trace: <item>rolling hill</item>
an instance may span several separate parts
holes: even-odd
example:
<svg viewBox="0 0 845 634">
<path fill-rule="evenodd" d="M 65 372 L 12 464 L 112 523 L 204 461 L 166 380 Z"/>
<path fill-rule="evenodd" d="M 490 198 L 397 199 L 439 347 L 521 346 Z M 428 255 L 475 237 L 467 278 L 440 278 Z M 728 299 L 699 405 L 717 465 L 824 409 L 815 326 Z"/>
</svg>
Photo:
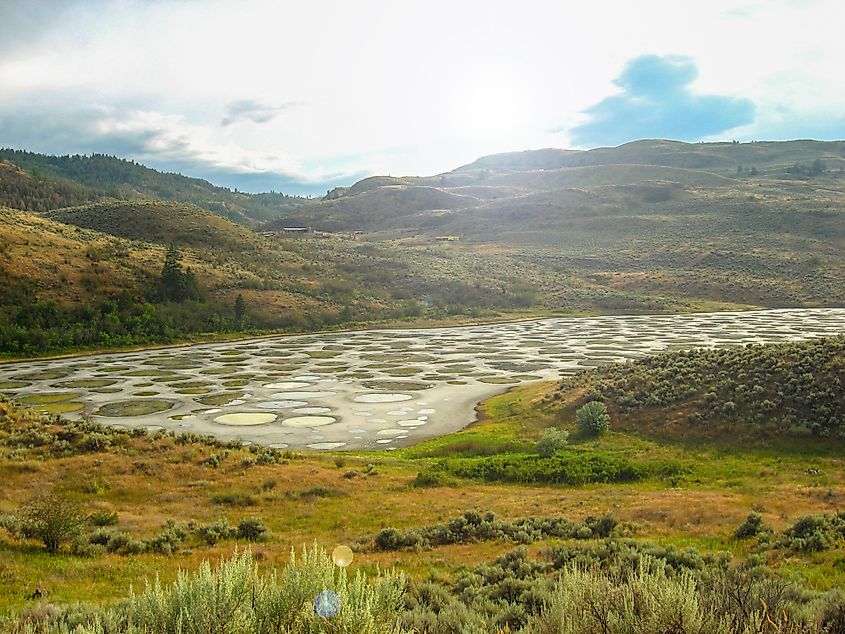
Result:
<svg viewBox="0 0 845 634">
<path fill-rule="evenodd" d="M 224 218 L 191 204 L 156 201 L 117 201 L 95 203 L 83 206 L 55 210 L 44 214 L 45 218 L 131 240 L 143 242 L 228 250 L 243 250 L 253 248 L 258 242 L 257 236 L 251 231 Z"/>
<path fill-rule="evenodd" d="M 729 142 L 709 143 L 687 143 L 669 140 L 647 139 L 630 142 L 617 147 L 596 148 L 584 151 L 549 149 L 491 155 L 459 168 L 455 172 L 492 171 L 525 171 L 597 165 L 643 164 L 710 171 L 721 173 L 736 173 L 738 167 L 763 169 L 776 172 L 798 163 L 808 163 L 818 158 L 838 167 L 845 161 L 845 141 L 824 142 L 805 140 L 740 143 Z"/>
<path fill-rule="evenodd" d="M 171 319 L 203 331 L 231 328 L 232 305 L 239 294 L 249 305 L 250 325 L 263 328 L 305 329 L 337 324 L 382 323 L 389 319 L 446 320 L 555 312 L 671 312 L 722 308 L 845 305 L 845 182 L 841 143 L 814 142 L 689 144 L 663 141 L 643 141 L 590 151 L 539 150 L 486 157 L 448 173 L 426 177 L 371 177 L 312 202 L 295 199 L 296 207 L 259 227 L 240 203 L 272 202 L 282 195 L 246 196 L 176 175 L 166 175 L 111 157 L 54 157 L 6 151 L 0 167 L 0 197 L 16 201 L 1 241 L 6 321 L 18 319 L 19 296 L 33 303 L 57 301 L 65 310 L 109 300 L 126 291 L 137 301 L 153 301 L 166 245 L 176 244 L 206 294 L 199 322 L 185 309 Z M 317 233 L 297 238 L 277 231 L 288 226 L 311 226 Z"/>
<path fill-rule="evenodd" d="M 164 173 L 130 161 L 100 154 L 64 156 L 53 156 L 6 148 L 0 150 L 0 204 L 27 211 L 40 212 L 92 202 L 117 199 L 144 200 L 164 200 L 193 204 L 242 224 L 253 225 L 279 217 L 306 200 L 303 198 L 276 193 L 249 194 L 215 186 L 204 180 L 173 173 Z"/>
<path fill-rule="evenodd" d="M 582 152 L 551 149 L 489 156 L 445 174 L 421 178 L 374 177 L 333 193 L 331 199 L 304 205 L 293 211 L 284 221 L 330 231 L 365 230 L 373 240 L 397 239 L 422 246 L 442 235 L 457 237 L 449 252 L 495 252 L 547 272 L 529 281 L 554 306 L 581 304 L 585 286 L 591 287 L 589 303 L 604 310 L 660 303 L 655 297 L 675 296 L 770 306 L 844 304 L 845 292 L 838 280 L 845 276 L 842 247 L 845 242 L 845 143 L 811 141 L 689 144 L 671 141 L 648 140 Z M 567 276 L 564 287 L 537 282 Z M 416 193 L 424 187 L 428 193 L 423 201 Z"/>
<path fill-rule="evenodd" d="M 575 408 L 589 400 L 602 400 L 608 405 L 616 429 L 624 429 L 645 435 L 678 440 L 707 439 L 758 442 L 768 439 L 817 437 L 835 439 L 845 438 L 845 402 L 841 397 L 845 381 L 845 336 L 831 338 L 789 343 L 672 352 L 624 364 L 595 368 L 563 380 L 554 395 L 548 398 L 561 419 L 571 418 Z"/>
</svg>

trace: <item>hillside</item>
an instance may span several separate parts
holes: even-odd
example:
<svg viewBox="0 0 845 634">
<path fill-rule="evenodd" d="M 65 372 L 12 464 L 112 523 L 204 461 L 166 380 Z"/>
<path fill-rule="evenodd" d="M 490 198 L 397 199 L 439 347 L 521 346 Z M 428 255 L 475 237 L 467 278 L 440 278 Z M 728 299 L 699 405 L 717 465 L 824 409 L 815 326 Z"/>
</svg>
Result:
<svg viewBox="0 0 845 634">
<path fill-rule="evenodd" d="M 435 187 L 395 184 L 370 187 L 351 188 L 348 195 L 336 200 L 330 199 L 319 203 L 306 205 L 289 213 L 285 218 L 265 225 L 263 229 L 269 231 L 278 230 L 286 226 L 313 226 L 325 231 L 351 231 L 360 230 L 373 231 L 396 227 L 418 226 L 427 222 L 429 217 L 445 210 L 462 209 L 476 205 L 480 201 L 473 196 L 443 190 Z"/>
<path fill-rule="evenodd" d="M 152 243 L 229 250 L 241 250 L 253 248 L 258 242 L 257 236 L 252 232 L 222 217 L 190 204 L 153 201 L 117 201 L 113 202 L 101 202 L 83 206 L 55 210 L 44 214 L 48 219 L 131 240 Z"/>
<path fill-rule="evenodd" d="M 432 177 L 372 177 L 333 191 L 323 200 L 305 202 L 253 233 L 246 215 L 228 213 L 236 201 L 274 201 L 280 194 L 242 195 L 176 175 L 165 175 L 110 157 L 50 157 L 18 152 L 5 153 L 28 166 L 0 163 L 0 191 L 20 206 L 49 208 L 40 216 L 19 210 L 4 239 L 5 305 L 21 312 L 15 297 L 25 297 L 26 307 L 56 300 L 67 311 L 129 295 L 137 306 L 158 300 L 158 280 L 167 244 L 177 245 L 203 292 L 203 308 L 175 307 L 152 339 L 167 342 L 191 332 L 232 332 L 234 301 L 241 294 L 249 309 L 248 327 L 291 330 L 406 320 L 431 321 L 567 312 L 672 312 L 724 308 L 845 305 L 845 175 L 838 170 L 837 143 L 689 144 L 659 141 L 644 141 L 590 153 L 552 150 L 485 157 L 479 169 L 465 167 Z M 57 334 L 64 321 L 26 327 L 21 340 L 40 341 L 39 326 Z M 274 232 L 287 226 L 310 226 L 318 232 L 302 237 Z M 692 152 L 718 158 L 695 170 L 687 154 Z M 559 167 L 561 163 L 586 154 L 593 164 Z M 89 230 L 78 234 L 56 229 L 55 220 Z M 757 156 L 755 171 L 729 162 Z"/>
<path fill-rule="evenodd" d="M 455 172 L 492 171 L 524 171 L 596 165 L 643 164 L 710 171 L 729 175 L 737 173 L 737 167 L 769 172 L 782 171 L 795 164 L 809 163 L 819 158 L 836 168 L 845 163 L 845 141 L 824 142 L 809 140 L 799 140 L 782 142 L 720 143 L 688 143 L 666 140 L 647 139 L 627 143 L 617 147 L 599 148 L 583 151 L 549 149 L 491 155 L 459 168 Z"/>
<path fill-rule="evenodd" d="M 654 308 L 671 297 L 770 306 L 845 304 L 845 291 L 839 281 L 845 274 L 845 214 L 845 143 L 811 141 L 691 144 L 667 141 L 639 141 L 622 146 L 586 151 L 546 150 L 495 155 L 436 177 L 413 178 L 369 178 L 324 200 L 300 207 L 289 216 L 289 222 L 330 231 L 366 230 L 372 240 L 401 239 L 405 245 L 422 245 L 439 236 L 455 236 L 461 240 L 450 245 L 450 253 L 495 253 L 512 261 L 529 264 L 535 271 L 527 281 L 552 306 L 584 305 L 586 293 L 600 310 L 637 310 L 646 304 Z M 414 194 L 425 186 L 426 201 Z"/>
<path fill-rule="evenodd" d="M 0 277 L 3 281 L 0 305 L 19 305 L 31 300 L 34 294 L 66 303 L 81 304 L 90 301 L 93 289 L 101 297 L 127 290 L 137 291 L 139 283 L 153 274 L 153 259 L 124 240 L 54 221 L 32 214 L 0 207 Z"/>
<path fill-rule="evenodd" d="M 193 204 L 242 224 L 252 225 L 281 216 L 305 201 L 303 198 L 276 193 L 248 194 L 215 186 L 204 180 L 173 173 L 164 173 L 127 160 L 99 154 L 88 156 L 53 156 L 6 148 L 0 150 L 0 204 L 25 211 L 42 212 L 106 199 L 163 200 Z"/>
<path fill-rule="evenodd" d="M 573 409 L 589 400 L 601 400 L 609 406 L 614 428 L 666 438 L 681 439 L 703 438 L 754 441 L 764 439 L 812 436 L 840 440 L 845 437 L 845 336 L 802 342 L 673 352 L 628 363 L 592 369 L 562 381 L 550 402 L 563 419 L 571 416 Z"/>
</svg>

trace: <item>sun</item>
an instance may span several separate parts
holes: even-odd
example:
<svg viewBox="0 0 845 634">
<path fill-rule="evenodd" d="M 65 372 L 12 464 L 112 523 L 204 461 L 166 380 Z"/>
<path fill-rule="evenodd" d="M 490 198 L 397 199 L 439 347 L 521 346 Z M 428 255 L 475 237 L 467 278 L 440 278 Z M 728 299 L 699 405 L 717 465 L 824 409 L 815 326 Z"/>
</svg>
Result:
<svg viewBox="0 0 845 634">
<path fill-rule="evenodd" d="M 483 81 L 469 86 L 461 101 L 460 108 L 463 131 L 471 136 L 506 136 L 520 125 L 521 114 L 523 113 L 522 102 L 518 89 L 511 83 L 496 77 L 488 77 Z"/>
</svg>

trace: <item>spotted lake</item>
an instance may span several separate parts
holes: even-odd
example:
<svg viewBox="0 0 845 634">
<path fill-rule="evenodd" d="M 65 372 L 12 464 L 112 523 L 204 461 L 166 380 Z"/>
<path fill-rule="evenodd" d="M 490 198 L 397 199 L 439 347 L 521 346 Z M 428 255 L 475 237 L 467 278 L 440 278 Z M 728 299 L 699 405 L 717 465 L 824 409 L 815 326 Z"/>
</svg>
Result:
<svg viewBox="0 0 845 634">
<path fill-rule="evenodd" d="M 637 358 L 666 350 L 796 340 L 845 332 L 845 309 L 789 309 L 764 311 L 648 316 L 612 316 L 588 318 L 555 318 L 524 322 L 466 327 L 407 330 L 379 330 L 280 337 L 144 351 L 0 365 L 0 392 L 38 409 L 71 417 L 87 416 L 103 424 L 126 428 L 171 429 L 281 448 L 310 449 L 390 449 L 459 430 L 474 420 L 477 402 L 522 382 L 554 378 L 592 366 Z"/>
</svg>

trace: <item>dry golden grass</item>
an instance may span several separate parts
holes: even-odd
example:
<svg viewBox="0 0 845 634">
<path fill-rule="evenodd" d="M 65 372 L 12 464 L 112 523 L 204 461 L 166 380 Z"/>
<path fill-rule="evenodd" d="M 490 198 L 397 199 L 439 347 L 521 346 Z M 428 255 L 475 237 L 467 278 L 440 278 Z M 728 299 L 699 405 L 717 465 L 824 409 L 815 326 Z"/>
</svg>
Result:
<svg viewBox="0 0 845 634">
<path fill-rule="evenodd" d="M 700 463 L 694 475 L 675 486 L 655 480 L 632 484 L 573 487 L 504 485 L 464 482 L 459 486 L 420 490 L 409 485 L 423 465 L 415 459 L 383 454 L 338 456 L 302 454 L 284 464 L 244 467 L 240 462 L 251 455 L 246 449 L 233 450 L 218 469 L 200 465 L 202 458 L 220 450 L 198 445 L 179 445 L 171 437 L 134 439 L 123 450 L 36 461 L 0 458 L 0 513 L 14 511 L 20 503 L 39 491 L 59 490 L 91 510 L 117 511 L 120 529 L 137 539 L 150 538 L 168 521 L 208 523 L 224 516 L 233 524 L 246 517 L 259 517 L 275 535 L 271 542 L 255 546 L 271 564 L 284 562 L 291 547 L 317 542 L 327 547 L 371 538 L 383 527 L 408 528 L 442 522 L 471 508 L 491 510 L 504 519 L 528 516 L 564 516 L 574 520 L 612 512 L 618 520 L 635 522 L 640 537 L 667 543 L 741 551 L 745 547 L 728 538 L 751 510 L 760 511 L 767 523 L 781 530 L 803 514 L 835 511 L 845 500 L 845 460 L 829 456 L 813 461 L 823 470 L 823 479 L 809 477 L 803 469 L 807 456 L 772 456 L 738 448 L 734 453 L 703 447 L 696 450 L 657 443 L 616 432 L 599 444 L 629 447 L 632 456 L 659 454 Z M 234 542 L 225 542 L 213 547 L 202 544 L 174 556 L 109 554 L 92 559 L 63 555 L 49 557 L 34 544 L 23 544 L 0 534 L 0 573 L 7 582 L 0 610 L 22 606 L 34 586 L 48 587 L 54 601 L 91 600 L 109 601 L 125 594 L 128 586 L 156 573 L 171 579 L 180 567 L 194 568 L 200 561 L 233 551 Z M 416 576 L 447 575 L 456 568 L 488 561 L 515 546 L 507 543 L 477 543 L 414 552 L 356 553 L 356 566 L 394 566 Z M 522 387 L 483 405 L 483 420 L 472 428 L 443 440 L 460 444 L 464 436 L 503 430 L 532 437 L 549 421 L 524 420 L 549 385 Z M 256 506 L 230 507 L 214 503 L 215 493 L 240 492 L 254 496 Z M 368 463 L 376 464 L 377 475 L 363 475 Z M 822 587 L 840 577 L 827 577 L 812 582 Z M 511 419 L 522 419 L 525 424 L 515 430 Z M 352 468 L 360 473 L 356 478 L 343 477 Z M 818 566 L 829 566 L 831 561 L 823 557 Z M 328 496 L 312 495 L 321 488 Z M 272 489 L 262 485 L 274 480 Z"/>
</svg>

